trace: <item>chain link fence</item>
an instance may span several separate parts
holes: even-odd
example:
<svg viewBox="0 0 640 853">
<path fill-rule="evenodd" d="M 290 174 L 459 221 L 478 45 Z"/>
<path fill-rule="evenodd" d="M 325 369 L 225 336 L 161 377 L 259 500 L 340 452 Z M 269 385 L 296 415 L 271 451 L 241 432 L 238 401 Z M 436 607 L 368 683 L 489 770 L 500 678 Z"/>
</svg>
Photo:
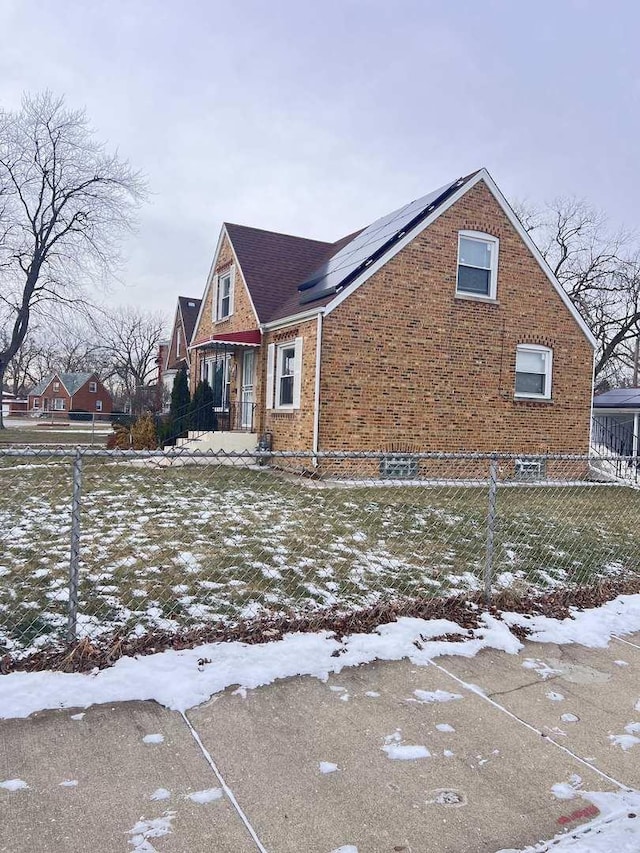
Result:
<svg viewBox="0 0 640 853">
<path fill-rule="evenodd" d="M 635 483 L 638 458 L 598 460 L 582 456 L 537 456 L 420 453 L 200 453 L 181 450 L 124 452 L 87 448 L 0 448 L 0 654 L 14 659 L 86 638 L 93 643 L 148 636 L 160 631 L 180 635 L 208 626 L 230 627 L 275 616 L 288 617 L 330 611 L 347 615 L 377 604 L 412 599 L 442 599 L 458 594 L 493 596 L 505 590 L 514 596 L 640 576 L 640 491 Z"/>
</svg>

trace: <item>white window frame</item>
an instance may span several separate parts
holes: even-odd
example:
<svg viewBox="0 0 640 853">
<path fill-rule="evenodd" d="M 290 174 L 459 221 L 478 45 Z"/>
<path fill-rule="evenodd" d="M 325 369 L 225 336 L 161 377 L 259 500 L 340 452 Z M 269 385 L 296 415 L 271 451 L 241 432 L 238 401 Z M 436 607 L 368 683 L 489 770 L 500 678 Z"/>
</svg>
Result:
<svg viewBox="0 0 640 853">
<path fill-rule="evenodd" d="M 216 322 L 224 321 L 230 318 L 234 312 L 234 295 L 235 273 L 235 269 L 233 266 L 216 276 L 216 287 L 215 291 L 216 295 L 215 303 L 214 318 Z M 228 297 L 223 297 L 222 292 L 222 282 L 228 278 L 229 280 L 229 292 L 228 296 L 229 302 L 229 308 L 228 313 L 222 315 L 222 301 Z"/>
<path fill-rule="evenodd" d="M 551 400 L 552 396 L 553 358 L 553 350 L 549 347 L 531 344 L 518 344 L 516 348 L 516 359 L 515 382 L 517 388 L 517 376 L 518 372 L 517 365 L 519 352 L 534 352 L 545 356 L 545 373 L 539 375 L 544 375 L 545 379 L 544 384 L 544 393 L 521 392 L 514 389 L 514 395 L 516 399 Z"/>
<path fill-rule="evenodd" d="M 294 407 L 294 390 L 296 367 L 295 363 L 296 355 L 295 340 L 276 345 L 275 380 L 275 408 L 281 410 L 292 410 Z M 291 395 L 292 399 L 291 403 L 281 403 L 281 386 L 282 380 L 291 377 L 292 391 Z M 284 360 L 283 355 L 285 351 L 293 350 L 293 359 L 292 372 L 287 374 L 283 374 L 283 366 Z"/>
<path fill-rule="evenodd" d="M 176 341 L 176 358 L 179 358 L 181 355 L 181 333 L 180 329 L 177 330 Z"/>
<path fill-rule="evenodd" d="M 102 412 L 103 410 L 103 405 L 102 400 L 98 399 L 95 402 L 96 411 L 98 412 Z"/>
<path fill-rule="evenodd" d="M 54 403 L 53 408 L 54 411 L 66 411 L 66 402 L 64 398 L 54 398 L 53 403 Z M 57 405 L 60 403 L 62 405 Z"/>
<path fill-rule="evenodd" d="M 36 409 L 40 409 L 40 398 L 38 397 L 34 397 L 33 402 L 32 408 Z"/>
<path fill-rule="evenodd" d="M 60 390 L 60 383 L 59 381 L 55 381 L 53 384 L 53 391 L 55 392 Z"/>
<path fill-rule="evenodd" d="M 484 301 L 496 301 L 497 297 L 498 263 L 499 249 L 499 239 L 492 235 L 482 232 L 466 230 L 458 231 L 458 248 L 456 274 L 456 297 Z M 491 245 L 491 263 L 489 281 L 489 294 L 479 294 L 459 289 L 459 272 L 461 264 L 460 256 L 461 242 L 462 238 L 487 243 Z"/>
<path fill-rule="evenodd" d="M 92 381 L 90 382 L 89 383 L 89 392 L 92 393 L 97 393 L 97 382 L 93 381 Z"/>
<path fill-rule="evenodd" d="M 302 350 L 303 346 L 303 338 L 299 336 L 287 341 L 269 344 L 267 352 L 267 373 L 266 408 L 282 412 L 289 412 L 301 409 Z M 293 384 L 292 399 L 292 404 L 280 404 L 280 387 L 283 376 L 282 371 L 282 351 L 294 348 Z"/>
</svg>

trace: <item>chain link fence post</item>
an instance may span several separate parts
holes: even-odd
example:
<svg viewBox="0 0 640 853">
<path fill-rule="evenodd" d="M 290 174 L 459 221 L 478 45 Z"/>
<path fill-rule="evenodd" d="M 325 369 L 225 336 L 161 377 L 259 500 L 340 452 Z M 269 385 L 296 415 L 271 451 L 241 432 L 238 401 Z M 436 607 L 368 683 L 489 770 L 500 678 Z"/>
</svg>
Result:
<svg viewBox="0 0 640 853">
<path fill-rule="evenodd" d="M 75 452 L 73 463 L 71 522 L 70 560 L 69 569 L 69 590 L 67 631 L 66 638 L 68 643 L 74 643 L 77 638 L 77 625 L 80 547 L 80 517 L 82 482 L 82 454 L 79 448 Z"/>
<path fill-rule="evenodd" d="M 494 554 L 495 548 L 494 543 L 497 509 L 498 459 L 494 457 L 490 459 L 487 522 L 486 559 L 484 577 L 484 592 L 486 603 L 490 602 L 492 595 Z"/>
</svg>

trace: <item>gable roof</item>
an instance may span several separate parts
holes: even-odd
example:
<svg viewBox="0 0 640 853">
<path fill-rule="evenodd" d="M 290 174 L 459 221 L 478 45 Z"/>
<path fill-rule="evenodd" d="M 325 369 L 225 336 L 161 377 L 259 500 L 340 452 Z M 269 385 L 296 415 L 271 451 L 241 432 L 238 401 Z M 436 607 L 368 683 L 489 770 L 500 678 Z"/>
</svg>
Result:
<svg viewBox="0 0 640 853">
<path fill-rule="evenodd" d="M 367 227 L 333 243 L 319 241 L 228 223 L 224 224 L 217 252 L 226 230 L 244 278 L 260 324 L 265 324 L 317 309 L 329 313 L 375 272 L 481 180 L 485 183 L 516 231 L 532 254 L 593 348 L 598 345 L 590 329 L 544 259 L 486 169 L 483 168 L 445 184 L 432 192 L 382 217 Z"/>
<path fill-rule="evenodd" d="M 182 317 L 183 327 L 186 340 L 186 346 L 188 346 L 191 340 L 200 308 L 201 303 L 201 299 L 179 296 L 178 301 L 179 310 Z"/>
<path fill-rule="evenodd" d="M 50 374 L 47 378 L 43 380 L 30 392 L 29 396 L 41 396 L 56 376 L 62 384 L 69 395 L 72 396 L 96 374 L 87 372 L 79 372 L 73 373 L 67 372 L 57 373 Z"/>
<path fill-rule="evenodd" d="M 300 284 L 298 288 L 301 293 L 300 303 L 305 304 L 335 293 L 346 285 L 378 258 L 383 257 L 394 244 L 429 215 L 438 209 L 454 191 L 459 189 L 477 173 L 472 174 L 448 183 L 432 192 L 380 218 L 363 230 L 334 255 L 308 279 Z"/>
<path fill-rule="evenodd" d="M 298 285 L 317 268 L 324 263 L 352 239 L 353 234 L 334 243 L 298 237 L 225 222 L 224 226 L 231 242 L 260 322 L 264 323 L 295 313 L 299 310 Z"/>
</svg>

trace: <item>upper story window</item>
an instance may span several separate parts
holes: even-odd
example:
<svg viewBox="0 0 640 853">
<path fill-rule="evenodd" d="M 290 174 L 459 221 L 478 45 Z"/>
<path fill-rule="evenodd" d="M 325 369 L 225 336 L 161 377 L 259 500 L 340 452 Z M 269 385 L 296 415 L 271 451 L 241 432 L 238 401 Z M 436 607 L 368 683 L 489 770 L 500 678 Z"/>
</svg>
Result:
<svg viewBox="0 0 640 853">
<path fill-rule="evenodd" d="M 552 349 L 536 345 L 522 344 L 517 346 L 516 357 L 516 374 L 515 393 L 517 397 L 536 399 L 550 399 L 552 386 Z"/>
<path fill-rule="evenodd" d="M 97 391 L 97 384 L 94 380 L 89 383 L 89 392 L 92 393 L 96 393 Z"/>
<path fill-rule="evenodd" d="M 461 231 L 459 234 L 457 279 L 456 294 L 478 298 L 495 299 L 497 291 L 498 239 L 490 235 L 479 232 L 467 231 Z"/>
<path fill-rule="evenodd" d="M 180 358 L 181 354 L 181 332 L 178 328 L 177 332 L 176 341 L 176 357 Z"/>
<path fill-rule="evenodd" d="M 59 391 L 60 389 L 60 383 L 57 381 L 56 380 L 53 384 L 53 390 L 55 391 Z"/>
<path fill-rule="evenodd" d="M 218 275 L 217 284 L 216 314 L 215 319 L 218 321 L 225 319 L 233 314 L 234 267 Z"/>
</svg>

